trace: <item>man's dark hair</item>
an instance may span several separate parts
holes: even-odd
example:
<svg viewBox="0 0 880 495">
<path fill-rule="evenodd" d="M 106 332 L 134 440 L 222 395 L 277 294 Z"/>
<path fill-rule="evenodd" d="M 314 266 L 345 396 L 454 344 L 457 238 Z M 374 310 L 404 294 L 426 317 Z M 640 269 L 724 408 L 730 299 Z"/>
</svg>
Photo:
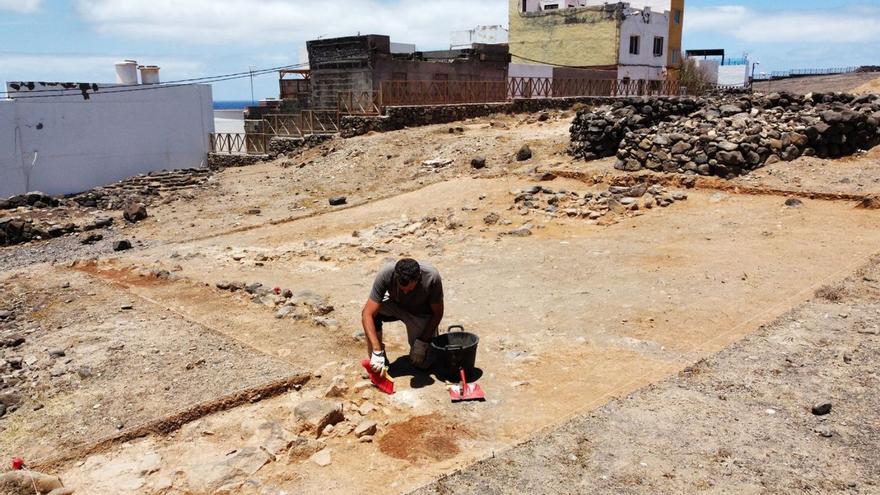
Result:
<svg viewBox="0 0 880 495">
<path fill-rule="evenodd" d="M 419 264 L 415 259 L 405 258 L 398 261 L 395 266 L 394 272 L 398 282 L 401 285 L 407 285 L 412 282 L 420 280 L 421 276 L 421 269 Z"/>
</svg>

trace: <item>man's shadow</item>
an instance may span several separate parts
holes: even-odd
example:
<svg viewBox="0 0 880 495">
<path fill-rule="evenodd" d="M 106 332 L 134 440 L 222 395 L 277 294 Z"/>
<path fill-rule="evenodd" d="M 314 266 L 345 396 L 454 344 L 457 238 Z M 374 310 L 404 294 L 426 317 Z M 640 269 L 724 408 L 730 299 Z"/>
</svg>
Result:
<svg viewBox="0 0 880 495">
<path fill-rule="evenodd" d="M 393 378 L 410 376 L 410 387 L 414 389 L 423 388 L 432 385 L 437 381 L 448 381 L 454 383 L 459 382 L 459 375 L 446 370 L 435 360 L 431 367 L 425 370 L 420 369 L 413 365 L 408 355 L 404 355 L 399 357 L 393 362 L 388 365 L 388 374 Z M 467 372 L 466 378 L 469 383 L 477 381 L 482 376 L 483 372 L 480 368 L 473 368 Z"/>
</svg>

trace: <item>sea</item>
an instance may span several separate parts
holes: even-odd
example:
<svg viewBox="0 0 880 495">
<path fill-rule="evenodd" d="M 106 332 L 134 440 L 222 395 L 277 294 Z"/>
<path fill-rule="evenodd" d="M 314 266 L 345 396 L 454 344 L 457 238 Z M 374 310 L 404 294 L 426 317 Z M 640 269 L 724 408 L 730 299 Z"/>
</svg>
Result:
<svg viewBox="0 0 880 495">
<path fill-rule="evenodd" d="M 244 109 L 246 107 L 255 104 L 249 100 L 231 100 L 229 101 L 214 101 L 213 106 L 214 110 Z"/>
</svg>

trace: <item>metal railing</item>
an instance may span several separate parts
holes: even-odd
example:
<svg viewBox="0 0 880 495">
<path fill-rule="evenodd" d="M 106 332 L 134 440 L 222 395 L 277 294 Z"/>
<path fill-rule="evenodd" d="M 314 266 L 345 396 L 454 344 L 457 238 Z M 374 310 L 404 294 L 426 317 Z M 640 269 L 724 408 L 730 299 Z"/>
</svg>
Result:
<svg viewBox="0 0 880 495">
<path fill-rule="evenodd" d="M 502 102 L 507 101 L 507 81 L 382 81 L 381 86 L 381 101 L 384 106 L 439 105 L 474 103 Z"/>
<path fill-rule="evenodd" d="M 271 114 L 264 117 L 261 125 L 263 133 L 283 137 L 301 137 L 313 134 L 331 134 L 339 132 L 339 112 L 335 109 L 329 110 L 304 110 L 297 114 Z"/>
<path fill-rule="evenodd" d="M 211 152 L 219 154 L 267 154 L 269 136 L 263 133 L 250 134 L 240 133 L 211 133 L 210 138 Z"/>
<path fill-rule="evenodd" d="M 515 77 L 509 79 L 509 97 L 513 99 L 520 98 L 547 98 L 570 97 L 599 96 L 660 96 L 679 95 L 686 91 L 680 83 L 675 81 L 631 80 L 619 80 L 567 79 L 536 77 Z"/>
<path fill-rule="evenodd" d="M 346 115 L 369 116 L 381 114 L 383 105 L 382 106 L 381 91 L 367 91 L 353 92 L 350 91 L 346 92 L 339 92 L 337 96 L 337 109 L 340 115 Z"/>
<path fill-rule="evenodd" d="M 861 68 L 857 67 L 837 67 L 839 68 L 811 69 L 796 69 L 781 71 L 774 71 L 770 73 L 755 74 L 754 80 L 760 80 L 779 79 L 801 77 L 810 76 L 843 74 L 856 72 Z"/>
</svg>

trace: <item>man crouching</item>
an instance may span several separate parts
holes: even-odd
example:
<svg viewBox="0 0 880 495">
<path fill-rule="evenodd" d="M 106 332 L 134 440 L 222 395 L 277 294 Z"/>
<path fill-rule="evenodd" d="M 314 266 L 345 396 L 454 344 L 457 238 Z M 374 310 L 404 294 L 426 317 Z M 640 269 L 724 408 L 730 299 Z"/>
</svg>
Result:
<svg viewBox="0 0 880 495">
<path fill-rule="evenodd" d="M 431 264 L 406 258 L 385 266 L 378 273 L 374 281 L 371 292 L 362 312 L 362 325 L 366 335 L 371 368 L 376 372 L 380 372 L 388 363 L 383 340 L 383 322 L 402 321 L 406 328 L 410 351 L 410 358 L 413 364 L 422 369 L 426 369 L 431 365 L 427 358 L 428 344 L 436 334 L 444 312 L 442 281 L 438 270 Z"/>
</svg>

